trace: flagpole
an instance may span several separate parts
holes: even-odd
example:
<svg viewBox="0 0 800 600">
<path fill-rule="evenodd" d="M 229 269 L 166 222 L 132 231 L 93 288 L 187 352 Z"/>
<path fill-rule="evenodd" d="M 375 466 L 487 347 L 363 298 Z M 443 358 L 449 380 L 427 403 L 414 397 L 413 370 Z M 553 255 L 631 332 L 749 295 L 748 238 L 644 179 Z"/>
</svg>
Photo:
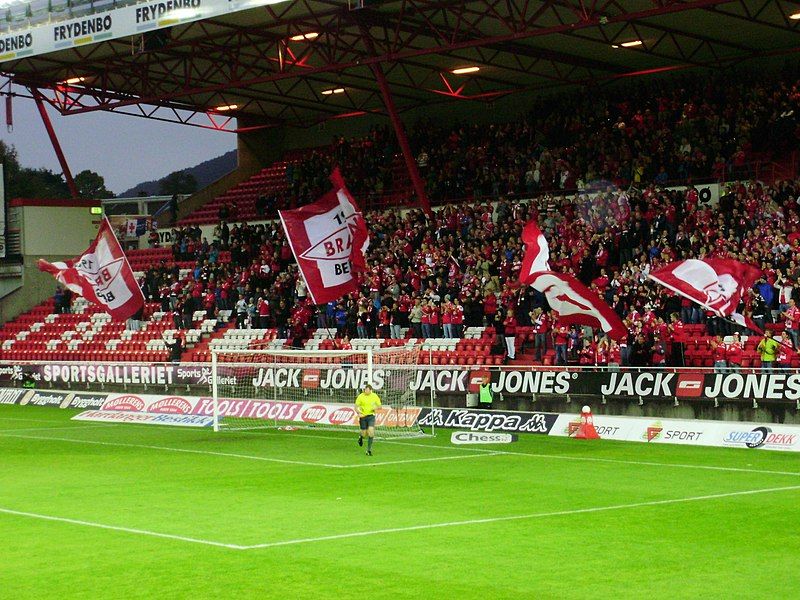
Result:
<svg viewBox="0 0 800 600">
<path fill-rule="evenodd" d="M 131 265 L 128 260 L 125 250 L 117 237 L 117 235 L 110 223 L 104 209 L 103 212 L 103 221 L 119 246 L 124 262 L 128 267 L 132 276 L 135 285 L 142 299 L 142 305 L 141 310 L 143 311 L 147 302 L 140 284 L 136 279 Z M 135 314 L 128 318 L 132 318 Z"/>
<path fill-rule="evenodd" d="M 110 223 L 104 211 L 103 214 L 103 218 L 108 228 L 117 241 L 120 246 L 122 250 L 123 259 L 125 263 L 130 269 L 132 274 L 134 271 L 127 258 L 127 254 L 126 254 L 124 249 L 118 239 L 116 233 Z M 139 289 L 141 290 L 141 286 Z"/>
</svg>

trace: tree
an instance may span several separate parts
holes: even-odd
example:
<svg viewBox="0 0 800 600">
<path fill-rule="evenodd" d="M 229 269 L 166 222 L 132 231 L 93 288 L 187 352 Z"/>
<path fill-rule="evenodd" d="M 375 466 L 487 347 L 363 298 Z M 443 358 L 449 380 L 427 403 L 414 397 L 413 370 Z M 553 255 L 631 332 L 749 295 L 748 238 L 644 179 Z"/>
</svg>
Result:
<svg viewBox="0 0 800 600">
<path fill-rule="evenodd" d="M 9 185 L 10 197 L 63 199 L 71 197 L 69 189 L 62 175 L 46 169 L 37 169 L 21 168 L 17 180 L 12 180 Z"/>
<path fill-rule="evenodd" d="M 197 191 L 197 182 L 193 174 L 187 171 L 176 171 L 169 174 L 159 181 L 159 192 L 161 195 L 186 194 L 191 194 Z"/>
<path fill-rule="evenodd" d="M 110 198 L 115 195 L 105 187 L 104 178 L 98 174 L 90 170 L 84 170 L 77 174 L 74 178 L 80 197 L 90 199 L 99 199 Z"/>
<path fill-rule="evenodd" d="M 6 189 L 6 197 L 11 198 L 70 198 L 69 190 L 61 174 L 54 173 L 46 169 L 35 169 L 25 168 L 20 166 L 16 149 L 0 141 L 0 161 L 4 166 Z"/>
</svg>

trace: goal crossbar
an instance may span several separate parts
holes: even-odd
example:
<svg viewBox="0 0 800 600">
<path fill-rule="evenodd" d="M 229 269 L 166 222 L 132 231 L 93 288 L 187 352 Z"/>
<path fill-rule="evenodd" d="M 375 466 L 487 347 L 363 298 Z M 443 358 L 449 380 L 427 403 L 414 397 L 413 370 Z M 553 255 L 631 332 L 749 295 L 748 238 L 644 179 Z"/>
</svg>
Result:
<svg viewBox="0 0 800 600">
<path fill-rule="evenodd" d="M 419 346 L 320 351 L 273 349 L 214 350 L 211 355 L 214 431 L 226 430 L 259 429 L 279 426 L 344 430 L 357 428 L 358 422 L 353 402 L 365 384 L 370 384 L 381 398 L 382 406 L 377 413 L 376 434 L 380 437 L 406 437 L 423 435 L 417 423 L 421 408 L 411 384 L 418 370 Z"/>
</svg>

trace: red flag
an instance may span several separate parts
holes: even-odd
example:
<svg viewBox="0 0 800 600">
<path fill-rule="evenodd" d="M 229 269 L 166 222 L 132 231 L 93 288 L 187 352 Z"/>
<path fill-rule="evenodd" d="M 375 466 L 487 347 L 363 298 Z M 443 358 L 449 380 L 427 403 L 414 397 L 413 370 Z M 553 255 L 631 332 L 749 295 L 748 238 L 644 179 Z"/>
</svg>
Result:
<svg viewBox="0 0 800 600">
<path fill-rule="evenodd" d="M 755 323 L 751 318 L 745 315 L 738 313 L 733 313 L 730 315 L 730 319 L 737 324 L 750 330 L 754 332 L 759 335 L 763 335 L 764 331 L 759 327 Z"/>
<path fill-rule="evenodd" d="M 38 269 L 53 274 L 57 280 L 74 292 L 95 303 L 103 305 L 115 320 L 125 320 L 140 310 L 144 304 L 144 297 L 130 266 L 108 220 L 104 216 L 95 240 L 86 251 L 76 258 L 62 262 L 50 263 L 42 259 L 38 260 Z"/>
<path fill-rule="evenodd" d="M 560 321 L 566 324 L 573 324 L 586 325 L 604 330 L 611 339 L 621 340 L 626 337 L 628 332 L 618 315 L 593 292 L 571 275 L 549 271 L 533 274 L 530 285 L 545 295 L 551 308 L 558 312 Z"/>
<path fill-rule="evenodd" d="M 720 316 L 729 316 L 734 313 L 743 295 L 763 273 L 757 268 L 732 259 L 690 259 L 671 263 L 649 274 L 649 278 L 678 294 L 690 299 Z"/>
<path fill-rule="evenodd" d="M 539 228 L 535 220 L 530 220 L 523 229 L 521 238 L 526 247 L 525 253 L 520 271 L 519 280 L 524 285 L 529 285 L 534 278 L 535 274 L 540 272 L 549 271 L 549 248 L 546 240 Z"/>
<path fill-rule="evenodd" d="M 346 187 L 337 168 L 330 177 L 334 187 L 314 203 L 294 210 L 278 211 L 290 246 L 314 303 L 323 304 L 340 298 L 358 289 L 356 274 L 366 269 L 365 253 L 369 245 L 369 235 L 364 218 Z"/>
</svg>

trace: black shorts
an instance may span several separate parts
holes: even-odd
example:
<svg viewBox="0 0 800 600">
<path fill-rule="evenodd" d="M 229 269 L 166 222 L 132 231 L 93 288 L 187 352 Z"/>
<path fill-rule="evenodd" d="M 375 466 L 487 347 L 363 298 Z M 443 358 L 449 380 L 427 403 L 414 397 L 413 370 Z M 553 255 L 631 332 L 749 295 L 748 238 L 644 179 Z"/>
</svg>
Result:
<svg viewBox="0 0 800 600">
<path fill-rule="evenodd" d="M 364 416 L 359 418 L 359 425 L 361 430 L 365 430 L 369 428 L 375 426 L 375 414 L 371 415 Z"/>
</svg>

